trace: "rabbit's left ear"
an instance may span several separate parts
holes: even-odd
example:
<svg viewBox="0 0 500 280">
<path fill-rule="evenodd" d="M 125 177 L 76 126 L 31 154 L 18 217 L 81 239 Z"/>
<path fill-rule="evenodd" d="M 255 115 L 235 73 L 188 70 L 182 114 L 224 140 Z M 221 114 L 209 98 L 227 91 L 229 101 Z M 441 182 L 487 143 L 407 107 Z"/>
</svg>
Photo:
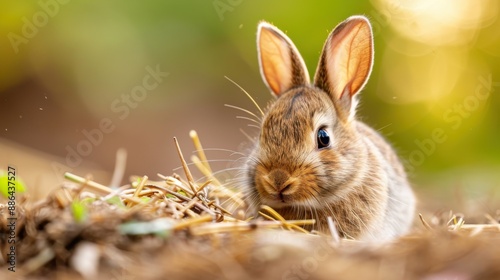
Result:
<svg viewBox="0 0 500 280">
<path fill-rule="evenodd" d="M 278 97 L 283 93 L 296 86 L 309 85 L 309 76 L 304 61 L 293 43 L 284 33 L 274 26 L 266 22 L 261 22 L 258 27 L 257 42 L 260 70 L 263 80 L 274 95 Z"/>
<path fill-rule="evenodd" d="M 372 68 L 373 60 L 373 39 L 371 26 L 367 18 L 360 16 L 353 16 L 338 25 L 330 34 L 324 46 L 315 76 L 315 85 L 329 94 L 340 116 L 345 120 L 349 120 L 354 117 L 356 102 L 355 95 L 362 90 L 368 79 Z"/>
</svg>

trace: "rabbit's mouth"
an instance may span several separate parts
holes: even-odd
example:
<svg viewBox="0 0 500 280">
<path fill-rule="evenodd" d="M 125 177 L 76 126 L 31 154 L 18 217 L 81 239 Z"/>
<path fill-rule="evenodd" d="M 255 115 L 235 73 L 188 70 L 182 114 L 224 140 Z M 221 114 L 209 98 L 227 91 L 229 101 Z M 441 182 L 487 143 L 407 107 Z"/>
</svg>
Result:
<svg viewBox="0 0 500 280">
<path fill-rule="evenodd" d="M 268 192 L 265 190 L 259 190 L 260 201 L 262 205 L 267 205 L 275 209 L 290 208 L 288 207 L 295 208 L 314 209 L 321 208 L 320 204 L 306 192 L 300 187 L 294 187 L 292 184 L 289 188 L 285 188 L 281 191 L 274 191 Z"/>
<path fill-rule="evenodd" d="M 271 185 L 267 184 L 258 189 L 260 196 L 262 204 L 267 205 L 273 208 L 277 209 L 289 206 L 291 206 L 295 200 L 293 192 L 291 189 L 291 185 L 278 189 Z"/>
<path fill-rule="evenodd" d="M 309 210 L 316 209 L 320 209 L 319 205 L 312 200 L 309 199 L 302 201 L 293 200 L 289 198 L 289 201 L 283 200 L 265 198 L 261 200 L 261 204 L 269 206 L 274 209 L 282 209 L 289 208 Z"/>
<path fill-rule="evenodd" d="M 261 199 L 261 204 L 270 206 L 271 207 L 275 209 L 279 209 L 287 207 L 294 205 L 292 198 L 286 195 L 279 194 L 277 195 L 269 195 L 266 197 Z"/>
</svg>

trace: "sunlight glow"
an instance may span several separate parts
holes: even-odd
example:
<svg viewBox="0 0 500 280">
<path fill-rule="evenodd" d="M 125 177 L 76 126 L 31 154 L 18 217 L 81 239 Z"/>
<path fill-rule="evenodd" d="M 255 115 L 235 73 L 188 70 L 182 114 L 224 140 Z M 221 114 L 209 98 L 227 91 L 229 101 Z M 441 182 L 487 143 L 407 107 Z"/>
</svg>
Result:
<svg viewBox="0 0 500 280">
<path fill-rule="evenodd" d="M 470 43 L 475 37 L 477 30 L 492 23 L 498 17 L 498 1 L 492 0 L 479 0 L 475 1 L 463 0 L 422 0 L 418 1 L 404 0 L 373 0 L 375 6 L 385 19 L 388 21 L 391 28 L 401 35 L 413 40 L 431 45 L 453 45 Z"/>
<path fill-rule="evenodd" d="M 380 98 L 389 103 L 407 104 L 411 103 L 426 102 L 430 105 L 437 103 L 446 103 L 469 94 L 465 89 L 475 86 L 478 76 L 491 71 L 482 61 L 478 61 L 473 54 L 477 46 L 479 36 L 488 37 L 486 28 L 493 25 L 498 18 L 498 10 L 500 2 L 493 0 L 480 0 L 476 1 L 462 0 L 372 0 L 373 4 L 377 10 L 372 16 L 372 21 L 381 28 L 386 47 L 378 56 L 383 75 L 377 92 Z"/>
</svg>

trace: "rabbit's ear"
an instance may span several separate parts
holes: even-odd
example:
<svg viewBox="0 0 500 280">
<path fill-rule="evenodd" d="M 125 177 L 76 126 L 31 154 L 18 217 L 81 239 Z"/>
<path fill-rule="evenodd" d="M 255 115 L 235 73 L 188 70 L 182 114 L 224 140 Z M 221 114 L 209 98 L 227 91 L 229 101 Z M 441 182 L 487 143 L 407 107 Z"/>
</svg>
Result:
<svg viewBox="0 0 500 280">
<path fill-rule="evenodd" d="M 338 25 L 330 34 L 324 46 L 318 67 L 315 76 L 315 85 L 328 93 L 333 100 L 336 108 L 339 113 L 344 120 L 350 120 L 354 117 L 356 104 L 357 103 L 354 95 L 361 91 L 368 79 L 372 68 L 373 60 L 373 40 L 371 26 L 367 18 L 360 16 L 353 16 Z"/>
<path fill-rule="evenodd" d="M 266 22 L 261 22 L 258 27 L 257 42 L 260 70 L 263 79 L 268 87 L 276 97 L 294 87 L 309 84 L 309 75 L 303 60 L 293 43 L 284 33 L 274 26 Z"/>
</svg>

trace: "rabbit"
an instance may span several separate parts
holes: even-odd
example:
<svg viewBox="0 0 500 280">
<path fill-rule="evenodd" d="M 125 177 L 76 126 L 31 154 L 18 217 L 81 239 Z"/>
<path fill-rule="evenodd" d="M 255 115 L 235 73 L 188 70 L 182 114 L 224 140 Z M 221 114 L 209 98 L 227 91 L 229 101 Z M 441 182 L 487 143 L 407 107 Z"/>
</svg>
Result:
<svg viewBox="0 0 500 280">
<path fill-rule="evenodd" d="M 380 134 L 355 118 L 358 93 L 362 90 L 371 73 L 374 53 L 372 29 L 369 20 L 363 16 L 352 16 L 341 23 L 330 33 L 323 48 L 312 85 L 304 61 L 292 41 L 276 27 L 264 21 L 258 25 L 257 44 L 260 71 L 264 82 L 276 99 L 270 103 L 261 120 L 261 130 L 251 147 L 243 168 L 244 194 L 255 214 L 260 205 L 269 205 L 288 220 L 315 219 L 316 224 L 309 228 L 325 233 L 329 233 L 327 218 L 331 217 L 335 223 L 337 232 L 343 237 L 367 241 L 385 241 L 393 239 L 408 232 L 413 222 L 416 200 L 403 167 L 394 150 Z"/>
</svg>

